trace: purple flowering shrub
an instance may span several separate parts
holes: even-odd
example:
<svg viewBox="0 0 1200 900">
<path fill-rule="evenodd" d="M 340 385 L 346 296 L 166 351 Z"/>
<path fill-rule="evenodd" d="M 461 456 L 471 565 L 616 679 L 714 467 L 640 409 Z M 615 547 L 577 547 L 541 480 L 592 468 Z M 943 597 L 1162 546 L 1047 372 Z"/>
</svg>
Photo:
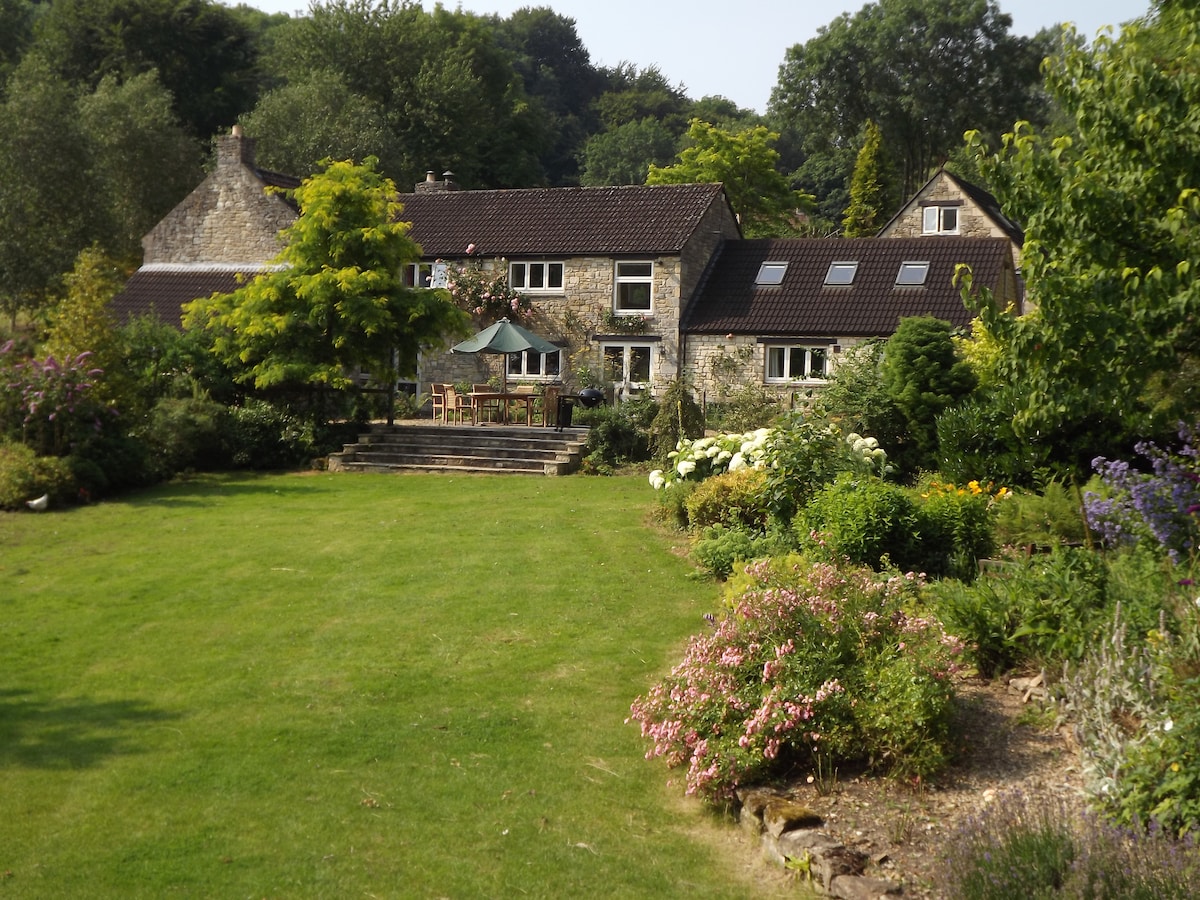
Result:
<svg viewBox="0 0 1200 900">
<path fill-rule="evenodd" d="M 40 456 L 62 456 L 71 452 L 90 436 L 100 432 L 105 419 L 116 413 L 93 398 L 95 379 L 103 373 L 89 364 L 90 353 L 85 353 L 60 362 L 50 355 L 44 360 L 16 358 L 11 340 L 0 351 L 0 437 L 26 444 Z"/>
<path fill-rule="evenodd" d="M 1180 447 L 1168 451 L 1150 442 L 1140 442 L 1134 448 L 1149 464 L 1149 471 L 1139 470 L 1128 462 L 1097 457 L 1092 463 L 1103 484 L 1105 490 L 1085 492 L 1084 505 L 1088 525 L 1110 546 L 1136 543 L 1141 540 L 1150 540 L 1165 551 L 1177 563 L 1194 557 L 1200 535 L 1200 457 L 1193 428 L 1181 426 L 1179 431 Z"/>
<path fill-rule="evenodd" d="M 919 777 L 937 770 L 948 758 L 953 675 L 964 647 L 934 619 L 913 614 L 922 579 L 914 575 L 879 575 L 865 568 L 839 566 L 792 555 L 751 563 L 727 588 L 728 611 L 719 618 L 709 616 L 710 630 L 691 638 L 683 659 L 668 676 L 632 704 L 630 717 L 652 743 L 646 758 L 663 757 L 671 768 L 686 768 L 686 791 L 714 802 L 729 800 L 740 785 L 760 782 L 795 765 L 864 762 L 897 775 Z"/>
</svg>

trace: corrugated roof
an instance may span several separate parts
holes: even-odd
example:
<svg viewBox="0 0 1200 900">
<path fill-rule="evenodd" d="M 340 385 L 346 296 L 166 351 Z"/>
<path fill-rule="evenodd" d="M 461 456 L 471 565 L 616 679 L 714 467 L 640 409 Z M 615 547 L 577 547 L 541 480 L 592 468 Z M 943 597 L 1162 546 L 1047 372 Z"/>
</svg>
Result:
<svg viewBox="0 0 1200 900">
<path fill-rule="evenodd" d="M 725 242 L 682 321 L 680 330 L 691 333 L 728 333 L 805 336 L 886 336 L 894 332 L 901 318 L 929 314 L 964 327 L 973 319 L 952 280 L 957 263 L 970 264 L 977 285 L 999 289 L 1006 262 L 1011 265 L 1009 243 L 1003 238 L 948 238 L 926 239 L 764 239 Z M 918 287 L 895 285 L 902 262 L 929 262 L 929 271 L 924 284 Z M 858 262 L 852 285 L 831 287 L 824 284 L 832 262 Z M 755 280 L 763 261 L 787 262 L 787 270 L 779 286 L 756 286 Z"/>
<path fill-rule="evenodd" d="M 642 255 L 679 252 L 714 202 L 725 202 L 721 184 L 687 184 L 677 185 L 518 189 L 479 191 L 441 191 L 400 195 L 404 207 L 399 218 L 413 224 L 411 236 L 420 244 L 425 258 L 456 258 L 464 256 L 469 245 L 475 244 L 476 255 L 509 257 L 604 255 Z"/>
</svg>

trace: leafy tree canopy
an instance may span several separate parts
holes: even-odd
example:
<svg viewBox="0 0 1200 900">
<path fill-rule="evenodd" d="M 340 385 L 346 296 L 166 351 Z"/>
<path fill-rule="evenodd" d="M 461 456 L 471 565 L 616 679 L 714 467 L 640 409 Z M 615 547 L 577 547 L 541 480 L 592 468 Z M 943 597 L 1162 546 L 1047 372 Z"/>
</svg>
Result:
<svg viewBox="0 0 1200 900">
<path fill-rule="evenodd" d="M 867 120 L 876 122 L 900 169 L 904 196 L 911 195 L 949 152 L 961 143 L 963 132 L 973 128 L 997 135 L 1018 117 L 1038 121 L 1044 116 L 1040 92 L 1039 63 L 1049 49 L 1047 37 L 1027 38 L 1010 35 L 1011 17 L 1001 13 L 994 0 L 877 0 L 854 14 L 842 14 L 807 42 L 788 49 L 769 107 L 776 128 L 802 135 L 806 154 L 827 154 L 855 145 Z"/>
<path fill-rule="evenodd" d="M 734 211 L 740 215 L 744 232 L 751 238 L 785 234 L 793 228 L 792 221 L 798 211 L 811 207 L 812 198 L 793 190 L 787 179 L 776 167 L 778 155 L 771 146 L 777 136 L 760 125 L 735 134 L 697 120 L 692 120 L 688 135 L 689 145 L 679 155 L 679 163 L 666 167 L 650 166 L 646 184 L 665 184 L 722 182 Z"/>
<path fill-rule="evenodd" d="M 881 132 L 873 121 L 868 121 L 861 150 L 858 155 L 851 182 L 851 201 L 843 221 L 843 234 L 845 238 L 868 237 L 875 236 L 882 224 L 882 216 L 892 207 L 886 186 Z"/>
<path fill-rule="evenodd" d="M 585 145 L 582 154 L 583 161 L 581 183 L 585 186 L 601 186 L 645 183 L 647 175 L 652 165 L 668 165 L 675 157 L 676 139 L 659 120 L 649 117 L 637 121 L 629 122 L 592 136 Z"/>
<path fill-rule="evenodd" d="M 1150 16 L 1124 27 L 1119 38 L 1099 37 L 1089 50 L 1072 41 L 1047 67 L 1047 85 L 1069 119 L 1070 131 L 1042 134 L 1023 122 L 990 154 L 981 135 L 972 136 L 982 166 L 1005 211 L 1025 225 L 1023 268 L 1033 312 L 1018 318 L 988 304 L 981 312 L 987 327 L 1006 346 L 1000 378 L 1022 387 L 1016 422 L 1024 435 L 1082 432 L 1095 452 L 1113 432 L 1147 433 L 1155 402 L 1163 419 L 1194 415 L 1200 408 L 1194 385 L 1176 377 L 1200 357 L 1200 286 L 1196 264 L 1200 256 L 1200 12 L 1193 5 L 1162 1 Z"/>
<path fill-rule="evenodd" d="M 419 351 L 441 345 L 448 336 L 466 332 L 467 320 L 443 292 L 406 287 L 402 276 L 404 266 L 419 259 L 419 249 L 408 235 L 409 225 L 396 219 L 400 212 L 394 184 L 375 171 L 376 160 L 368 159 L 362 165 L 332 161 L 293 192 L 301 215 L 285 233 L 287 244 L 277 260 L 281 267 L 251 280 L 237 291 L 192 302 L 185 307 L 185 328 L 210 332 L 213 353 L 255 388 L 310 386 L 349 387 L 357 370 L 369 371 L 386 384 L 387 374 L 413 374 Z"/>
</svg>

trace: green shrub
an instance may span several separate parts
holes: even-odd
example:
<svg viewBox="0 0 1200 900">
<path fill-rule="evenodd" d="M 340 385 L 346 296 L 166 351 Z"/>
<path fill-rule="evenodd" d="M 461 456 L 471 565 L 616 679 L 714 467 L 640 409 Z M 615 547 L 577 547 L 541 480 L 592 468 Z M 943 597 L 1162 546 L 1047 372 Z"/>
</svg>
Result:
<svg viewBox="0 0 1200 900">
<path fill-rule="evenodd" d="M 621 465 L 645 461 L 651 458 L 648 431 L 640 422 L 645 407 L 629 404 L 622 404 L 618 406 L 601 406 L 594 409 L 578 411 L 580 415 L 579 424 L 590 425 L 585 450 L 584 471 L 594 474 L 608 474 Z"/>
<path fill-rule="evenodd" d="M 1016 491 L 1010 500 L 999 508 L 996 523 L 996 538 L 999 544 L 1019 547 L 1036 546 L 1044 547 L 1064 542 L 1081 543 L 1086 540 L 1085 523 L 1081 500 L 1077 491 L 1053 479 L 1043 487 L 1040 493 L 1029 491 Z"/>
<path fill-rule="evenodd" d="M 736 471 L 719 474 L 698 484 L 685 501 L 688 528 L 700 528 L 720 524 L 762 531 L 766 529 L 769 515 L 765 493 L 766 473 L 758 469 L 744 468 Z"/>
<path fill-rule="evenodd" d="M 716 524 L 703 529 L 693 543 L 692 554 L 699 564 L 712 576 L 723 579 L 729 576 L 737 563 L 771 556 L 789 549 L 779 536 L 744 527 Z"/>
<path fill-rule="evenodd" d="M 945 410 L 935 419 L 938 445 L 938 468 L 946 477 L 961 483 L 995 481 L 1010 487 L 1033 485 L 1037 474 L 1047 463 L 1036 443 L 1017 436 L 1011 424 L 1017 408 L 1018 388 L 1002 387 L 982 394 L 974 394 L 957 406 Z"/>
<path fill-rule="evenodd" d="M 39 456 L 29 447 L 21 443 L 0 441 L 0 509 L 25 509 L 25 502 L 48 494 L 52 504 L 60 504 L 74 499 L 77 490 L 69 461 L 65 458 Z"/>
<path fill-rule="evenodd" d="M 727 800 L 738 786 L 762 781 L 797 765 L 831 765 L 862 760 L 900 776 L 924 776 L 936 771 L 947 759 L 952 698 L 950 679 L 961 646 L 935 621 L 910 617 L 920 579 L 882 578 L 863 568 L 843 568 L 793 555 L 754 562 L 730 582 L 725 594 L 728 613 L 712 620 L 713 629 L 692 638 L 680 665 L 632 706 L 631 717 L 653 744 L 647 756 L 665 758 L 669 766 L 685 768 L 687 791 L 715 801 Z"/>
<path fill-rule="evenodd" d="M 165 396 L 156 402 L 145 425 L 140 431 L 141 437 L 151 449 L 149 462 L 156 480 L 166 480 L 176 473 L 188 470 L 206 471 L 228 468 L 229 462 L 222 434 L 227 419 L 225 406 L 203 397 L 174 398 Z"/>
<path fill-rule="evenodd" d="M 707 410 L 706 423 L 709 428 L 725 432 L 748 432 L 763 427 L 768 427 L 782 413 L 779 394 L 765 391 L 759 385 L 747 384 L 739 387 L 719 403 L 709 403 Z"/>
<path fill-rule="evenodd" d="M 650 455 L 654 459 L 665 463 L 669 453 L 675 449 L 682 438 L 693 439 L 704 436 L 705 426 L 703 413 L 693 397 L 690 385 L 682 379 L 675 379 L 668 384 L 658 402 L 658 409 L 649 427 Z"/>
<path fill-rule="evenodd" d="M 1024 664 L 1057 670 L 1066 662 L 1078 662 L 1107 631 L 1113 613 L 1107 590 L 1107 571 L 1101 559 L 1093 552 L 1065 546 L 1052 553 L 1008 560 L 1003 567 L 983 574 L 971 586 L 949 580 L 929 586 L 940 617 L 974 649 L 977 665 L 984 674 L 993 674 Z"/>
<path fill-rule="evenodd" d="M 995 549 L 993 530 L 996 506 L 1009 502 L 1006 488 L 994 493 L 990 485 L 982 486 L 973 480 L 964 487 L 935 480 L 927 480 L 918 490 L 920 499 L 917 514 L 919 569 L 931 577 L 952 577 L 967 581 L 974 579 L 980 559 L 988 557 Z"/>
<path fill-rule="evenodd" d="M 904 488 L 870 476 L 857 476 L 847 473 L 816 493 L 797 519 L 797 534 L 802 546 L 821 547 L 835 559 L 844 558 L 855 564 L 869 566 L 877 570 L 891 566 L 904 570 L 915 570 L 923 559 L 918 539 L 919 531 L 917 507 L 910 492 Z"/>
<path fill-rule="evenodd" d="M 225 454 L 235 468 L 269 470 L 288 468 L 303 462 L 312 455 L 312 439 L 310 430 L 297 418 L 264 401 L 251 401 L 242 406 L 228 409 L 224 436 Z"/>
</svg>

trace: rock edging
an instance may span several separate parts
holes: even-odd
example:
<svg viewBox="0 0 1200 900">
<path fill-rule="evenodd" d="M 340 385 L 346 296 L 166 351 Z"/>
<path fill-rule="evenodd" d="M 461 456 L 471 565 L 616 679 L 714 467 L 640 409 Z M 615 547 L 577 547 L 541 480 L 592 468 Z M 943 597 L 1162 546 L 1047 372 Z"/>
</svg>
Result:
<svg viewBox="0 0 1200 900">
<path fill-rule="evenodd" d="M 895 897 L 903 893 L 903 884 L 888 879 L 868 876 L 865 872 L 870 861 L 865 853 L 848 847 L 823 829 L 825 823 L 821 816 L 806 806 L 784 795 L 763 789 L 746 789 L 738 792 L 740 825 L 752 835 L 760 837 L 764 856 L 782 866 L 802 874 L 825 893 L 840 900 L 876 900 Z"/>
</svg>

